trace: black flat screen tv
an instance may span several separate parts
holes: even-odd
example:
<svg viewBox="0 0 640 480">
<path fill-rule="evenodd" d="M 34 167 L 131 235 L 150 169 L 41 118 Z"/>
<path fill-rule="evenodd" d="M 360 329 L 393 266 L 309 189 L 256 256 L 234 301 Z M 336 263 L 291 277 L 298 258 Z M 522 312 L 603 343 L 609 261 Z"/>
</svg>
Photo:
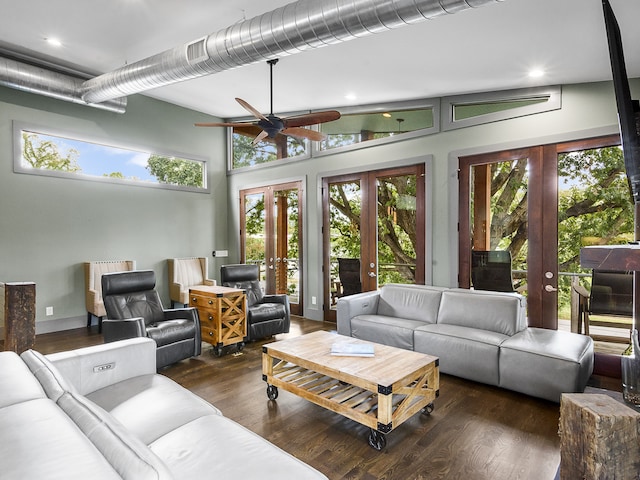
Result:
<svg viewBox="0 0 640 480">
<path fill-rule="evenodd" d="M 639 101 L 631 99 L 629 84 L 625 65 L 621 35 L 619 26 L 611 6 L 608 0 L 602 0 L 604 19 L 607 35 L 616 101 L 626 174 L 634 204 L 640 203 L 640 136 L 637 119 L 640 109 Z"/>
</svg>

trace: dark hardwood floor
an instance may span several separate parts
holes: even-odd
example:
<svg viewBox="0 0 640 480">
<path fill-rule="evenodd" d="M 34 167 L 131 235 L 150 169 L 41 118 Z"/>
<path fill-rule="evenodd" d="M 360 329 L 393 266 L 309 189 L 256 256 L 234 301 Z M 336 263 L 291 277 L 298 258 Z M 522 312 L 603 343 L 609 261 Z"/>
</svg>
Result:
<svg viewBox="0 0 640 480">
<path fill-rule="evenodd" d="M 367 444 L 367 428 L 284 391 L 273 402 L 267 399 L 266 386 L 261 377 L 261 346 L 273 340 L 249 343 L 240 355 L 228 354 L 222 357 L 213 356 L 210 345 L 204 346 L 202 355 L 166 368 L 161 372 L 218 407 L 224 414 L 326 474 L 331 479 L 399 479 L 538 480 L 553 479 L 560 460 L 558 428 L 559 405 L 539 399 L 441 374 L 440 395 L 430 416 L 416 415 L 387 435 L 387 448 L 379 453 Z M 102 335 L 93 327 L 41 335 L 36 339 L 36 350 L 48 353 L 102 343 Z M 320 329 L 333 330 L 336 324 L 325 324 L 297 317 L 293 319 L 291 331 L 288 336 L 298 335 Z M 212 465 L 216 452 L 212 452 Z"/>
</svg>

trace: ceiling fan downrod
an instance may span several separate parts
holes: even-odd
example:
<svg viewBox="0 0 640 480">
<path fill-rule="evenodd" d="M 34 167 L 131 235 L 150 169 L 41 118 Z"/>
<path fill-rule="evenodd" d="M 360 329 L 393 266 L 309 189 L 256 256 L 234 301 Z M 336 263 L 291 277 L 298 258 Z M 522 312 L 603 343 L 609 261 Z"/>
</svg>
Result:
<svg viewBox="0 0 640 480">
<path fill-rule="evenodd" d="M 275 58 L 277 59 L 272 59 L 267 61 L 267 62 L 270 66 L 270 115 L 273 116 L 273 69 L 274 65 L 278 63 L 279 59 Z"/>
</svg>

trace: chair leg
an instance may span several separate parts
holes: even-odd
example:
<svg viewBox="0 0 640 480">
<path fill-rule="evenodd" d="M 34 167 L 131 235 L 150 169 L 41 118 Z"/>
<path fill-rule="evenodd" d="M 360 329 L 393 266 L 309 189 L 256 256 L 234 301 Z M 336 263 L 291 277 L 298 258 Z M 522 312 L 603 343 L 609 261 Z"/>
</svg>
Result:
<svg viewBox="0 0 640 480">
<path fill-rule="evenodd" d="M 87 318 L 87 328 L 89 328 L 91 327 L 92 319 L 92 314 L 89 312 L 88 311 Z"/>
<path fill-rule="evenodd" d="M 102 321 L 103 317 L 98 317 L 98 332 L 101 333 L 102 333 Z"/>
</svg>

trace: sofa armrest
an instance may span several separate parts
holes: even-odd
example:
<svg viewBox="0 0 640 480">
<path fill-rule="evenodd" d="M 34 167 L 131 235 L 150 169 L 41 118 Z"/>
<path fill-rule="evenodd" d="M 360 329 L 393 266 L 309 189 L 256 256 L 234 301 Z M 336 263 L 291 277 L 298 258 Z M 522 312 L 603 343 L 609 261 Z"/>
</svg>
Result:
<svg viewBox="0 0 640 480">
<path fill-rule="evenodd" d="M 376 314 L 380 295 L 379 291 L 370 291 L 339 298 L 337 304 L 337 330 L 339 334 L 351 336 L 351 319 L 356 316 L 364 314 Z"/>
<path fill-rule="evenodd" d="M 191 320 L 196 323 L 198 330 L 200 327 L 199 316 L 196 307 L 185 307 L 187 308 L 165 309 L 164 312 L 164 320 L 187 319 Z"/>
<path fill-rule="evenodd" d="M 81 394 L 85 395 L 110 385 L 135 377 L 156 373 L 156 344 L 152 339 L 139 337 L 68 351 L 46 355 L 47 359 L 53 363 L 67 381 L 71 383 Z"/>
</svg>

